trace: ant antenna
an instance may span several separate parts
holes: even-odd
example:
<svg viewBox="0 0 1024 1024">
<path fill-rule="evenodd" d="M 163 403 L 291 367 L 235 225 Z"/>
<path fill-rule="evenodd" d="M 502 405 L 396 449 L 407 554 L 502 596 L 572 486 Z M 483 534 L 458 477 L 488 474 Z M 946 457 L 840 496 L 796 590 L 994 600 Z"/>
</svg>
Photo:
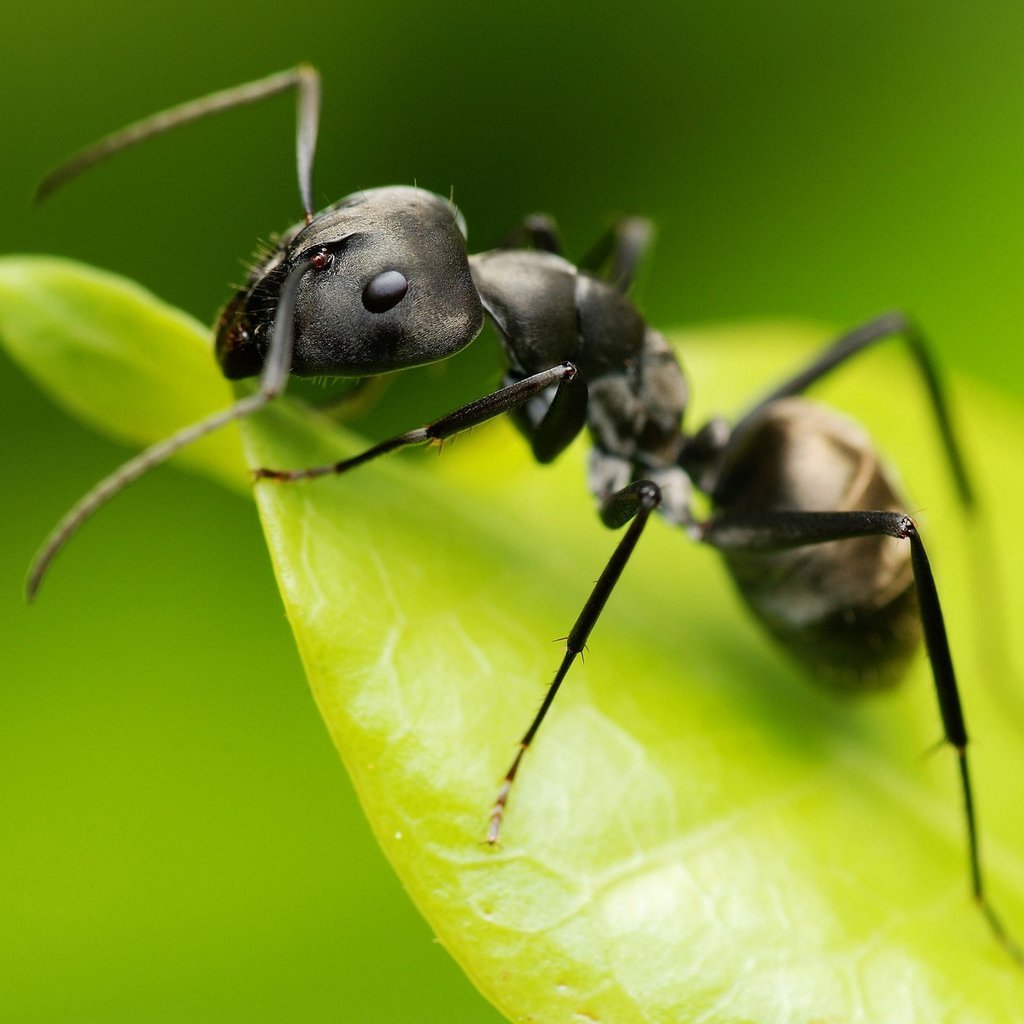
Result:
<svg viewBox="0 0 1024 1024">
<path fill-rule="evenodd" d="M 270 343 L 257 390 L 227 408 L 209 416 L 148 447 L 103 479 L 72 507 L 58 523 L 32 561 L 26 581 L 26 597 L 29 602 L 33 601 L 53 560 L 74 534 L 95 512 L 136 479 L 165 461 L 185 446 L 230 423 L 248 416 L 262 408 L 283 391 L 287 383 L 294 340 L 293 320 L 295 303 L 302 277 L 314 267 L 310 260 L 302 260 L 288 275 L 281 289 Z"/>
<path fill-rule="evenodd" d="M 199 99 L 190 101 L 138 121 L 107 136 L 73 156 L 50 172 L 36 188 L 35 201 L 40 202 L 91 167 L 116 153 L 175 128 L 233 108 L 256 102 L 293 88 L 297 89 L 297 136 L 296 143 L 298 183 L 306 224 L 313 220 L 312 187 L 312 170 L 316 146 L 320 107 L 321 85 L 318 72 L 310 65 L 303 64 L 259 80 L 213 93 Z"/>
</svg>

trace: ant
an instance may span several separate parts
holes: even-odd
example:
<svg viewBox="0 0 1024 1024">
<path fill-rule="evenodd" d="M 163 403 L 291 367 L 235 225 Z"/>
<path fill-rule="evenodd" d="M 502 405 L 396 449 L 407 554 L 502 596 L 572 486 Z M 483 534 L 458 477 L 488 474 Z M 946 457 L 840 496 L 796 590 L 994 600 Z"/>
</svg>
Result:
<svg viewBox="0 0 1024 1024">
<path fill-rule="evenodd" d="M 896 683 L 924 636 L 946 741 L 956 751 L 965 820 L 971 893 L 996 940 L 1023 967 L 1024 955 L 989 902 L 984 883 L 967 753 L 968 736 L 935 580 L 918 530 L 866 434 L 846 419 L 801 397 L 810 386 L 877 342 L 896 336 L 904 342 L 926 386 L 946 456 L 964 507 L 973 508 L 974 496 L 936 368 L 919 328 L 900 312 L 884 314 L 839 337 L 815 360 L 762 397 L 735 424 L 714 418 L 691 434 L 682 428 L 688 384 L 667 340 L 644 320 L 626 295 L 651 235 L 649 222 L 632 216 L 616 223 L 577 267 L 563 257 L 554 223 L 545 216 L 528 217 L 493 251 L 468 256 L 464 218 L 451 201 L 415 187 L 384 187 L 357 192 L 315 214 L 312 171 L 320 109 L 320 80 L 315 68 L 303 65 L 163 111 L 108 136 L 56 168 L 38 187 L 42 199 L 90 166 L 129 146 L 192 121 L 294 89 L 297 93 L 297 165 L 304 220 L 285 232 L 218 317 L 215 340 L 216 358 L 227 379 L 258 377 L 257 391 L 143 451 L 95 486 L 61 520 L 32 563 L 26 593 L 33 599 L 54 557 L 83 523 L 123 488 L 194 440 L 263 408 L 283 392 L 290 376 L 366 378 L 448 358 L 469 345 L 489 318 L 496 329 L 508 366 L 502 387 L 428 424 L 396 435 L 336 464 L 298 469 L 256 469 L 255 479 L 284 483 L 344 472 L 401 447 L 438 441 L 508 412 L 541 464 L 555 460 L 585 427 L 593 444 L 587 478 L 604 526 L 625 529 L 568 635 L 564 657 L 507 770 L 490 813 L 486 842 L 497 844 L 515 777 L 570 668 L 585 645 L 654 511 L 698 542 L 717 549 L 751 613 L 819 680 L 848 692 Z M 711 515 L 700 520 L 690 505 L 695 490 L 710 498 Z"/>
</svg>

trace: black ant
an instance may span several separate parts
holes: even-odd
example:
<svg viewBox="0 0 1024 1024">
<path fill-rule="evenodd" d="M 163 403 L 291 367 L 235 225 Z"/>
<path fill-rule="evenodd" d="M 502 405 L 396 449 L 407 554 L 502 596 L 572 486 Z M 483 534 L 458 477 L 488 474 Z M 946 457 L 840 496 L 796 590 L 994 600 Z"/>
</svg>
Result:
<svg viewBox="0 0 1024 1024">
<path fill-rule="evenodd" d="M 26 590 L 32 599 L 55 555 L 84 521 L 121 489 L 192 441 L 266 406 L 295 376 L 365 378 L 447 358 L 470 344 L 488 318 L 497 330 L 508 365 L 503 387 L 425 426 L 407 431 L 331 466 L 255 470 L 256 479 L 286 482 L 344 472 L 397 448 L 443 439 L 508 412 L 542 464 L 555 459 L 586 426 L 593 444 L 588 479 L 605 526 L 626 529 L 567 637 L 564 657 L 500 787 L 485 838 L 497 844 L 514 778 L 573 661 L 581 652 L 653 512 L 719 552 L 752 613 L 819 679 L 847 691 L 889 685 L 902 675 L 922 636 L 930 659 L 945 738 L 956 751 L 965 814 L 971 891 L 993 934 L 1019 965 L 1024 956 L 987 900 L 967 754 L 968 737 L 937 590 L 921 537 L 867 437 L 845 419 L 800 397 L 808 387 L 877 341 L 901 337 L 926 385 L 946 455 L 965 508 L 973 505 L 972 491 L 935 366 L 917 326 L 900 313 L 885 314 L 839 337 L 817 359 L 769 392 L 733 425 L 716 418 L 690 434 L 681 427 L 688 396 L 687 382 L 668 343 L 638 312 L 626 295 L 649 239 L 649 224 L 640 218 L 622 219 L 577 267 L 562 257 L 554 223 L 541 215 L 526 219 L 497 250 L 467 256 L 463 218 L 451 201 L 415 187 L 362 190 L 314 214 L 311 177 L 321 99 L 319 77 L 313 67 L 301 66 L 167 110 L 112 134 L 57 168 L 38 188 L 41 199 L 91 165 L 128 146 L 189 122 L 295 88 L 298 95 L 298 177 L 305 219 L 285 233 L 218 317 L 215 346 L 222 372 L 230 379 L 259 377 L 256 392 L 140 453 L 92 489 L 59 523 L 31 567 Z M 709 496 L 713 513 L 702 521 L 690 508 L 694 489 Z"/>
</svg>

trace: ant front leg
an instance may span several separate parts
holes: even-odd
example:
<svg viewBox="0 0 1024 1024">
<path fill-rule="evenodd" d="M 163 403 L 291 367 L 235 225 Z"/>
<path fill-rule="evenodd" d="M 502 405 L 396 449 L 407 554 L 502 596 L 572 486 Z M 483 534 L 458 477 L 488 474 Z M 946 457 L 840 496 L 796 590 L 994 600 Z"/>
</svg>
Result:
<svg viewBox="0 0 1024 1024">
<path fill-rule="evenodd" d="M 487 837 L 488 844 L 493 845 L 497 843 L 511 788 L 525 753 L 532 742 L 572 664 L 585 648 L 587 640 L 622 573 L 646 525 L 650 515 L 661 503 L 661 490 L 654 482 L 642 480 L 630 484 L 606 499 L 600 511 L 602 522 L 614 530 L 629 522 L 629 528 L 613 552 L 566 639 L 566 651 L 538 711 L 519 744 L 519 750 L 506 773 L 490 815 Z"/>
<path fill-rule="evenodd" d="M 296 470 L 280 470 L 261 468 L 254 470 L 254 479 L 269 479 L 286 482 L 344 473 L 389 452 L 408 446 L 440 441 L 522 406 L 552 386 L 557 385 L 556 396 L 576 378 L 576 367 L 570 363 L 564 363 L 510 384 L 493 393 L 459 408 L 430 424 L 396 435 L 377 444 L 358 455 L 330 464 Z"/>
<path fill-rule="evenodd" d="M 702 525 L 699 539 L 721 551 L 763 553 L 860 537 L 885 536 L 908 540 L 922 626 L 946 742 L 956 749 L 966 828 L 971 893 L 995 938 L 1019 966 L 1024 967 L 1024 951 L 1010 935 L 988 899 L 981 864 L 978 828 L 967 754 L 968 735 L 937 588 L 922 539 L 913 520 L 903 513 L 886 511 L 811 512 L 781 511 L 758 514 L 725 514 Z"/>
</svg>

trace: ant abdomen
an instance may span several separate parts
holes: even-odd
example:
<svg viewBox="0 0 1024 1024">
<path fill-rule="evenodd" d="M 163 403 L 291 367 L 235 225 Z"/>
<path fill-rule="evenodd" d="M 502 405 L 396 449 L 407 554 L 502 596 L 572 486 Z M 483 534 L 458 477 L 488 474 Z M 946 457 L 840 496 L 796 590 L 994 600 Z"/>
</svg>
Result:
<svg viewBox="0 0 1024 1024">
<path fill-rule="evenodd" d="M 726 565 L 748 607 L 780 642 L 811 671 L 813 679 L 842 690 L 877 688 L 898 683 L 920 641 L 921 629 L 909 545 L 889 536 L 867 536 L 770 551 L 723 551 Z M 860 427 L 832 410 L 801 398 L 790 398 L 769 404 L 725 450 L 714 495 L 716 508 L 725 514 L 886 510 L 904 513 L 906 505 L 881 464 L 872 442 Z"/>
</svg>

